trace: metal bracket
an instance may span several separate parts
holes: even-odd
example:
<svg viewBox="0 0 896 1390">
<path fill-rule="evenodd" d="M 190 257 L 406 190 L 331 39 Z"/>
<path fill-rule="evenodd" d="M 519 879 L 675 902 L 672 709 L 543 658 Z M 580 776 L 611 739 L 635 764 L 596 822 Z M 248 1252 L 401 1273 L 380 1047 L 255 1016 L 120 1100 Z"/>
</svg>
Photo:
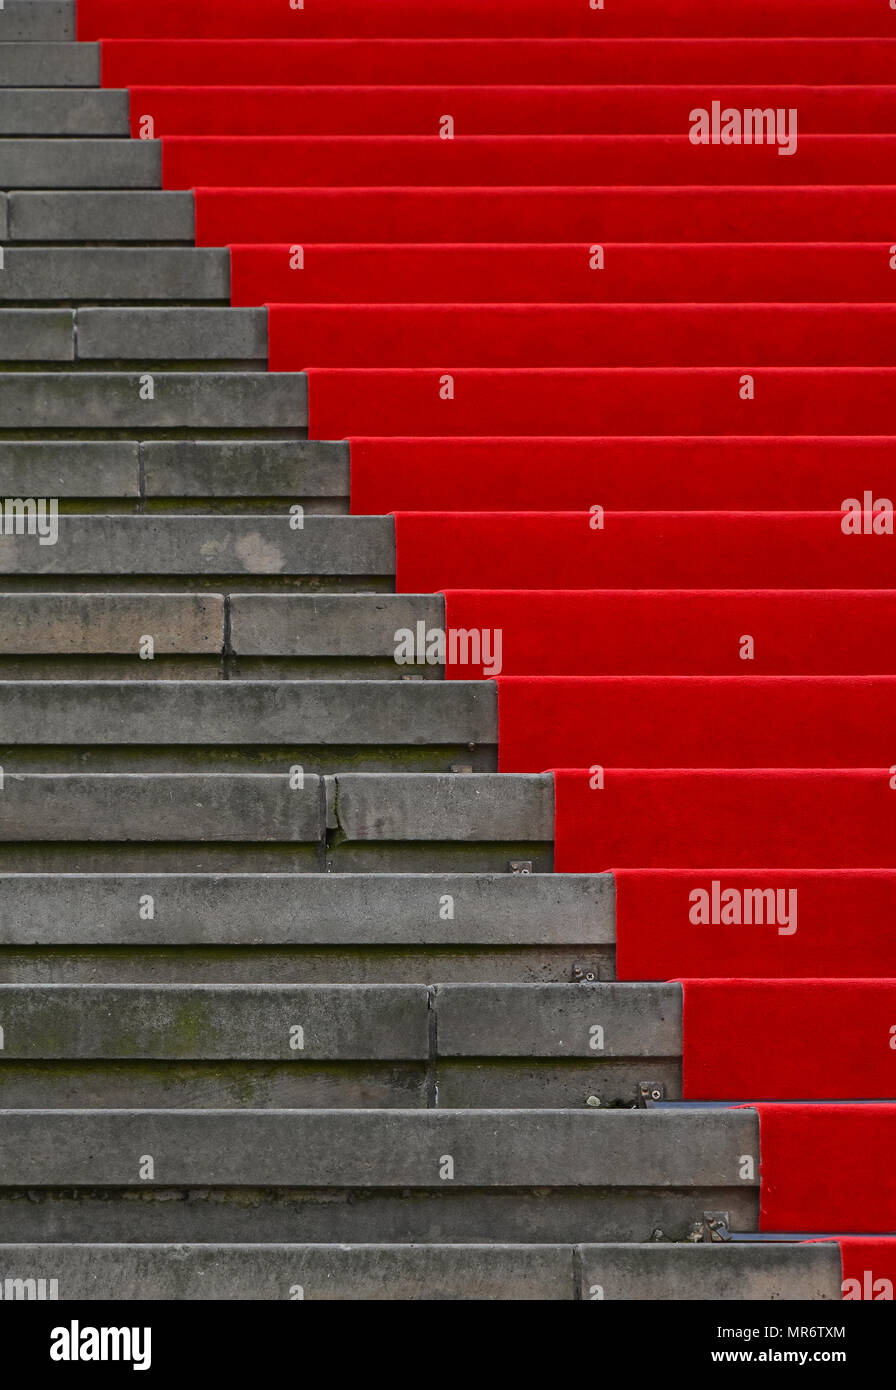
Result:
<svg viewBox="0 0 896 1390">
<path fill-rule="evenodd" d="M 703 1213 L 703 1241 L 709 1243 L 725 1243 L 731 1241 L 730 1216 L 727 1211 L 709 1211 Z"/>
<path fill-rule="evenodd" d="M 576 983 L 593 983 L 598 981 L 598 977 L 596 973 L 592 971 L 587 971 L 577 965 L 572 970 L 573 981 Z"/>
<path fill-rule="evenodd" d="M 531 875 L 533 871 L 533 861 L 510 861 L 510 872 L 517 875 Z"/>
<path fill-rule="evenodd" d="M 655 1082 L 639 1082 L 637 1089 L 637 1108 L 647 1109 L 664 1100 L 666 1091 L 665 1083 Z"/>
</svg>

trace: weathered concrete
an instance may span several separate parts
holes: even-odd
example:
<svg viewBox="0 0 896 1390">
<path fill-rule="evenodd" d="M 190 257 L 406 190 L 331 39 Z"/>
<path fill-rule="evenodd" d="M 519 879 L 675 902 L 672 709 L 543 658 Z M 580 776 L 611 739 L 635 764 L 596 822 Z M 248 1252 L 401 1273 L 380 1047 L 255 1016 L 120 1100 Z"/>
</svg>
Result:
<svg viewBox="0 0 896 1390">
<path fill-rule="evenodd" d="M 554 832 L 554 779 L 549 775 L 476 774 L 460 776 L 448 774 L 395 775 L 345 774 L 327 780 L 329 822 L 349 841 L 481 841 L 552 840 Z"/>
<path fill-rule="evenodd" d="M 41 247 L 12 245 L 6 249 L 4 274 L 0 275 L 0 302 L 61 301 L 69 303 L 99 301 L 228 300 L 230 277 L 229 254 L 224 250 L 159 246 Z M 151 334 L 152 320 L 146 322 L 147 336 L 145 343 L 129 342 L 127 352 L 101 350 L 106 346 L 115 348 L 121 333 L 118 319 L 98 321 L 94 310 L 82 309 L 76 314 L 80 357 L 130 358 L 147 361 L 155 357 L 210 356 L 236 354 L 154 352 L 158 337 Z M 246 357 L 267 358 L 267 340 L 263 351 L 246 353 Z"/>
<path fill-rule="evenodd" d="M 171 191 L 50 191 L 14 192 L 9 195 L 9 236 L 13 241 L 63 243 L 95 242 L 118 243 L 193 243 L 195 223 L 193 192 Z M 69 52 L 84 52 L 90 45 L 68 47 Z M 2 73 L 3 54 L 0 48 L 0 69 Z"/>
<path fill-rule="evenodd" d="M 349 493 L 349 445 L 347 441 L 273 440 L 223 440 L 211 442 L 187 440 L 148 441 L 141 445 L 147 498 L 181 497 L 186 498 L 285 498 L 290 502 L 308 497 L 347 498 Z"/>
<path fill-rule="evenodd" d="M 264 1300 L 463 1301 L 566 1301 L 576 1296 L 572 1247 L 545 1245 L 440 1246 L 429 1245 L 290 1246 L 286 1245 L 126 1246 L 0 1246 L 0 1290 L 8 1278 L 57 1279 L 59 1299 L 137 1301 L 165 1299 L 260 1301 Z"/>
<path fill-rule="evenodd" d="M 10 41 L 0 42 L 0 87 L 81 87 L 98 86 L 100 81 L 100 45 L 96 43 L 75 43 L 63 41 Z M 36 8 L 27 0 L 19 0 L 19 7 L 24 15 L 26 5 L 29 10 Z"/>
<path fill-rule="evenodd" d="M 221 595 L 203 594 L 73 594 L 45 593 L 0 595 L 0 655 L 85 655 L 120 654 L 138 657 L 143 636 L 152 636 L 155 654 L 182 653 L 216 655 L 222 651 L 224 639 L 224 601 Z M 152 662 L 142 662 L 143 674 L 152 672 Z"/>
<path fill-rule="evenodd" d="M 758 1186 L 758 1117 L 754 1111 L 389 1111 L 6 1111 L 0 1112 L 0 1167 L 6 1187 L 88 1187 L 140 1185 L 141 1154 L 154 1158 L 154 1184 L 222 1187 L 239 1186 L 455 1189 L 483 1187 L 672 1188 Z M 746 1153 L 755 1157 L 756 1177 L 746 1180 L 739 1177 Z M 453 1159 L 453 1176 L 446 1176 L 445 1157 Z"/>
<path fill-rule="evenodd" d="M 74 360 L 73 314 L 67 310 L 40 310 L 0 309 L 0 361 L 7 363 L 16 362 L 70 362 Z M 3 280 L 3 272 L 0 272 L 0 284 Z"/>
<path fill-rule="evenodd" d="M 438 1028 L 438 1052 L 440 1056 L 479 1057 L 586 1057 L 599 1064 L 606 1057 L 651 1057 L 678 1056 L 682 1045 L 682 992 L 680 984 L 635 984 L 614 984 L 441 986 L 436 989 L 435 1010 Z"/>
<path fill-rule="evenodd" d="M 97 1058 L 170 1059 L 280 1059 L 300 1065 L 307 1059 L 425 1059 L 428 1054 L 428 991 L 422 986 L 181 986 L 12 986 L 0 986 L 0 1016 L 4 1021 L 4 1060 Z"/>
<path fill-rule="evenodd" d="M 0 440 L 0 491 L 4 496 L 72 498 L 136 499 L 139 494 L 139 463 L 138 444 L 127 441 L 105 442 L 51 441 L 32 441 Z"/>
<path fill-rule="evenodd" d="M 609 875 L 281 874 L 271 875 L 107 875 L 0 875 L 0 943 L 145 945 L 148 933 L 136 907 L 141 896 L 150 895 L 156 907 L 151 939 L 159 945 L 237 945 L 407 946 L 425 944 L 445 946 L 608 945 L 615 941 L 613 876 Z"/>
<path fill-rule="evenodd" d="M 0 842 L 52 841 L 317 841 L 320 834 L 318 779 L 308 774 L 303 789 L 291 789 L 289 776 L 225 774 L 52 774 L 6 774 L 0 804 Z"/>
<path fill-rule="evenodd" d="M 585 1299 L 662 1301 L 801 1300 L 840 1300 L 842 1271 L 839 1246 L 834 1242 L 825 1244 L 718 1244 L 633 1246 L 621 1244 L 586 1245 L 581 1248 L 581 1297 Z"/>
<path fill-rule="evenodd" d="M 76 144 L 67 139 L 38 138 L 34 139 L 11 137 L 0 142 L 0 187 L 7 189 L 138 189 L 161 188 L 161 143 L 154 141 L 135 141 L 127 139 L 79 139 Z"/>
<path fill-rule="evenodd" d="M 0 1069 L 0 1109 L 158 1109 L 213 1110 L 243 1108 L 272 1110 L 295 1109 L 426 1109 L 430 1098 L 432 1065 L 423 1059 L 353 1060 L 186 1060 L 106 1059 L 6 1061 Z"/>
<path fill-rule="evenodd" d="M 240 594 L 232 601 L 231 640 L 234 653 L 245 656 L 355 656 L 395 658 L 397 630 L 409 628 L 415 631 L 417 622 L 425 622 L 427 629 L 445 627 L 445 600 L 440 595 L 260 595 Z"/>
<path fill-rule="evenodd" d="M 4 5 L 0 12 L 0 43 L 19 42 L 70 41 L 75 39 L 75 0 L 4 0 Z"/>
<path fill-rule="evenodd" d="M 369 1188 L 359 1189 L 158 1187 L 145 1182 L 120 1192 L 98 1186 L 80 1189 L 0 1188 L 0 1221 L 6 1241 L 144 1242 L 333 1243 L 496 1243 L 564 1243 L 575 1244 L 585 1231 L 599 1231 L 606 1241 L 649 1242 L 658 1228 L 673 1241 L 685 1241 L 706 1210 L 727 1210 L 734 1230 L 756 1230 L 759 1210 L 758 1188 L 693 1186 L 686 1189 L 637 1188 L 465 1189 L 444 1182 L 438 1190 Z"/>
<path fill-rule="evenodd" d="M 841 1262 L 837 1243 L 817 1245 L 490 1245 L 173 1245 L 0 1245 L 0 1286 L 10 1279 L 27 1282 L 10 1286 L 13 1296 L 37 1298 L 39 1280 L 57 1280 L 57 1298 L 81 1301 L 214 1300 L 512 1301 L 713 1299 L 840 1300 Z M 589 1282 L 596 1269 L 606 1282 Z"/>
<path fill-rule="evenodd" d="M 341 517 L 308 517 L 302 530 L 294 530 L 286 513 L 282 517 L 178 516 L 165 515 L 135 516 L 60 515 L 58 544 L 41 546 L 34 536 L 0 536 L 0 573 L 13 575 L 174 575 L 188 577 L 203 575 L 288 575 L 381 576 L 395 573 L 394 526 L 391 518 Z"/>
<path fill-rule="evenodd" d="M 244 682 L 64 682 L 0 681 L 0 725 L 6 747 L 30 744 L 130 745 L 249 745 L 424 746 L 430 744 L 497 744 L 497 688 L 494 682 L 391 683 L 384 688 L 381 682 L 248 681 Z"/>
<path fill-rule="evenodd" d="M 204 428 L 216 431 L 228 429 L 279 428 L 304 429 L 307 425 L 307 383 L 304 375 L 255 372 L 196 373 L 159 371 L 152 374 L 131 372 L 113 373 L 0 373 L 0 429 L 102 429 L 132 428 L 138 430 Z M 147 375 L 152 377 L 153 398 L 148 397 Z"/>
<path fill-rule="evenodd" d="M 268 361 L 267 309 L 249 308 L 191 308 L 171 308 L 83 309 L 78 312 L 78 355 L 81 360 L 186 362 L 195 361 L 231 360 L 242 363 Z"/>
<path fill-rule="evenodd" d="M 2 88 L 0 92 L 0 136 L 114 136 L 127 137 L 129 133 L 129 104 L 127 91 L 63 88 Z M 0 9 L 0 40 L 4 12 Z M 38 7 L 32 3 L 31 10 Z"/>
</svg>

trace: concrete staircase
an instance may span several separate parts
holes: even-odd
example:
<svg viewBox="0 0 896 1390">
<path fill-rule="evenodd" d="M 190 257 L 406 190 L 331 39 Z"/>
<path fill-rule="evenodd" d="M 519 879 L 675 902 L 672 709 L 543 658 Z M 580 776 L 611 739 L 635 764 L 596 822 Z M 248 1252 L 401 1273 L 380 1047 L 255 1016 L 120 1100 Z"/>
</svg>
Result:
<svg viewBox="0 0 896 1390">
<path fill-rule="evenodd" d="M 303 376 L 267 373 L 265 310 L 230 310 L 228 251 L 194 249 L 192 195 L 161 192 L 159 146 L 129 139 L 127 93 L 99 90 L 98 46 L 75 43 L 71 0 L 5 0 L 0 26 L 0 499 L 58 499 L 58 537 L 18 534 L 8 511 L 0 551 L 0 1281 L 5 1298 L 360 1299 L 839 1298 L 837 1246 L 702 1243 L 705 1212 L 727 1211 L 735 1233 L 756 1230 L 759 1176 L 741 1180 L 742 1156 L 758 1159 L 758 1121 L 753 1111 L 644 1109 L 651 1096 L 680 1097 L 681 988 L 614 983 L 613 877 L 553 875 L 551 777 L 497 775 L 495 686 L 442 680 L 439 667 L 408 680 L 393 658 L 396 628 L 444 622 L 441 598 L 395 595 L 392 520 L 348 516 L 349 446 L 309 441 Z"/>
</svg>

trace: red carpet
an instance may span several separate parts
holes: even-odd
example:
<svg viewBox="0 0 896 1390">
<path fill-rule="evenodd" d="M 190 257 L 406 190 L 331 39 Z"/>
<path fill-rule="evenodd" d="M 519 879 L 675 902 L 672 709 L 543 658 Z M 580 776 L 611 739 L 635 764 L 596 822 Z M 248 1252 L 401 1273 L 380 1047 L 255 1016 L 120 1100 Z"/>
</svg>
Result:
<svg viewBox="0 0 896 1390">
<path fill-rule="evenodd" d="M 677 978 L 749 979 L 896 978 L 896 936 L 892 929 L 896 905 L 896 872 L 879 870 L 720 869 L 616 870 L 617 974 L 621 980 L 666 980 Z M 762 903 L 747 894 L 763 893 Z"/>
<path fill-rule="evenodd" d="M 896 1230 L 896 1105 L 817 1105 L 759 1104 L 762 1168 L 760 1227 L 762 1231 L 797 1233 L 870 1233 Z"/>
<path fill-rule="evenodd" d="M 552 767 L 587 767 L 595 763 L 614 768 L 877 768 L 890 758 L 891 741 L 886 731 L 896 727 L 896 676 L 743 676 L 667 676 L 533 677 L 498 676 L 500 772 L 539 772 Z"/>
<path fill-rule="evenodd" d="M 483 369 L 459 366 L 446 360 L 439 368 L 316 368 L 309 360 L 310 437 L 336 439 L 362 433 L 433 436 L 498 434 L 509 435 L 684 435 L 695 432 L 708 435 L 859 434 L 892 435 L 896 430 L 896 369 L 822 368 L 767 368 L 757 372 L 751 400 L 741 394 L 751 388 L 741 378 L 747 367 L 650 369 L 600 368 Z"/>
<path fill-rule="evenodd" d="M 883 437 L 628 437 L 610 438 L 351 438 L 351 501 L 353 513 L 386 514 L 399 510 L 459 512 L 482 511 L 586 511 L 596 504 L 616 511 L 827 511 L 854 496 L 857 488 L 871 490 L 874 499 L 893 498 L 892 446 Z"/>
<path fill-rule="evenodd" d="M 896 1286 L 896 1239 L 877 1238 L 873 1239 L 841 1238 L 839 1242 L 843 1264 L 843 1296 L 845 1301 L 893 1301 Z"/>
<path fill-rule="evenodd" d="M 896 215 L 896 187 L 707 188 L 564 188 L 560 187 L 450 188 L 226 188 L 196 189 L 196 244 L 207 246 L 264 242 L 275 243 L 393 243 L 398 232 L 406 243 L 545 243 L 584 243 L 677 241 L 689 244 L 711 242 L 803 242 L 811 234 L 826 242 L 880 242 L 882 254 L 890 245 Z M 827 255 L 823 247 L 813 254 Z"/>
<path fill-rule="evenodd" d="M 326 314 L 319 323 L 288 306 L 330 306 L 345 318 L 344 337 L 375 333 L 401 345 L 400 365 L 426 365 L 445 341 L 440 360 L 488 365 L 471 355 L 477 327 L 497 360 L 494 337 L 512 332 L 528 354 L 522 365 L 726 365 L 891 365 L 894 353 L 894 274 L 879 245 L 609 244 L 604 244 L 604 270 L 593 269 L 593 248 L 579 244 L 404 244 L 387 247 L 373 243 L 363 246 L 305 244 L 298 264 L 294 244 L 231 247 L 233 304 L 254 306 L 272 302 L 271 347 L 278 362 L 303 361 L 321 335 L 326 346 L 341 344 Z M 559 354 L 563 325 L 568 324 L 569 349 Z M 543 337 L 545 355 L 532 357 Z M 649 348 L 653 337 L 662 338 L 662 348 Z"/>
<path fill-rule="evenodd" d="M 718 676 L 831 675 L 896 674 L 896 644 L 880 641 L 881 633 L 896 631 L 896 591 L 706 591 L 446 590 L 446 625 L 448 629 L 501 631 L 502 673 L 506 676 Z M 482 664 L 453 664 L 448 660 L 447 679 L 478 679 L 485 675 Z"/>
<path fill-rule="evenodd" d="M 495 0 L 404 0 L 342 0 L 295 9 L 278 0 L 254 0 L 249 11 L 242 0 L 156 0 L 146 11 L 127 0 L 78 0 L 78 39 L 118 36 L 142 37 L 243 36 L 250 33 L 257 37 L 387 35 L 461 35 L 610 37 L 635 33 L 652 37 L 671 35 L 865 35 L 886 37 L 893 32 L 887 13 L 875 0 L 730 0 L 722 10 L 713 0 L 679 0 L 671 10 L 666 0 L 642 0 L 618 8 L 594 9 L 576 0 Z"/>
<path fill-rule="evenodd" d="M 893 586 L 893 536 L 843 534 L 841 513 L 631 512 L 606 513 L 603 529 L 595 529 L 597 518 L 585 513 L 397 513 L 397 590 L 407 593 L 425 593 L 449 588 L 598 589 L 753 589 L 758 575 L 771 588 L 887 589 Z"/>
<path fill-rule="evenodd" d="M 365 368 L 470 366 L 477 367 L 676 367 L 685 360 L 689 366 L 753 368 L 791 366 L 886 367 L 896 359 L 896 306 L 717 305 L 679 306 L 560 304 L 272 304 L 269 309 L 269 365 L 271 371 L 298 371 L 309 365 Z M 642 300 L 671 292 L 663 275 L 664 289 L 641 284 Z M 693 248 L 702 254 L 710 279 L 717 259 L 710 248 Z M 622 284 L 617 293 L 626 298 L 636 290 L 634 285 Z M 887 269 L 889 293 L 896 293 L 896 275 Z M 650 382 L 647 389 L 654 395 L 667 384 Z M 656 262 L 661 271 L 666 259 L 659 248 Z"/>
<path fill-rule="evenodd" d="M 748 1097 L 773 1100 L 888 1099 L 896 1096 L 896 1051 L 891 1044 L 896 1013 L 896 979 L 828 979 L 789 980 L 724 980 L 686 979 L 683 983 L 683 1099 L 692 1100 Z M 769 1155 L 763 1145 L 764 1174 Z"/>
<path fill-rule="evenodd" d="M 618 868 L 710 868 L 719 864 L 731 868 L 896 868 L 896 798 L 888 765 L 878 769 L 713 771 L 606 769 L 602 777 L 586 768 L 556 771 L 555 870 L 583 874 Z"/>
<path fill-rule="evenodd" d="M 892 84 L 896 38 L 756 38 L 746 44 L 728 39 L 610 39 L 606 40 L 509 38 L 411 39 L 374 39 L 362 36 L 347 39 L 267 40 L 258 38 L 169 40 L 150 37 L 144 40 L 105 38 L 102 43 L 102 80 L 104 86 L 151 85 L 294 85 L 300 76 L 309 75 L 317 85 L 419 85 L 423 74 L 431 83 L 494 84 L 497 73 L 506 84 L 545 85 L 645 84 L 648 75 L 651 83 L 735 85 Z"/>
<path fill-rule="evenodd" d="M 490 134 L 681 134 L 683 109 L 710 108 L 718 93 L 711 86 L 491 86 L 439 85 L 347 86 L 335 84 L 316 86 L 237 85 L 131 86 L 131 133 L 140 136 L 143 117 L 152 116 L 155 135 L 244 135 L 431 134 L 439 131 L 444 113 L 451 113 L 457 135 Z M 893 133 L 896 129 L 896 89 L 892 86 L 848 86 L 823 88 L 726 86 L 724 104 L 735 109 L 799 107 L 799 129 L 806 134 Z"/>
<path fill-rule="evenodd" d="M 828 183 L 883 185 L 891 183 L 896 159 L 896 135 L 801 135 L 797 155 L 782 158 L 771 145 L 694 146 L 686 134 L 658 136 L 545 135 L 541 136 L 472 136 L 451 140 L 433 136 L 167 136 L 162 139 L 162 176 L 165 189 L 187 189 L 202 185 L 257 187 L 350 186 L 354 185 L 442 187 L 457 184 L 540 185 L 600 183 L 619 184 L 689 185 L 693 183 L 794 185 Z"/>
</svg>

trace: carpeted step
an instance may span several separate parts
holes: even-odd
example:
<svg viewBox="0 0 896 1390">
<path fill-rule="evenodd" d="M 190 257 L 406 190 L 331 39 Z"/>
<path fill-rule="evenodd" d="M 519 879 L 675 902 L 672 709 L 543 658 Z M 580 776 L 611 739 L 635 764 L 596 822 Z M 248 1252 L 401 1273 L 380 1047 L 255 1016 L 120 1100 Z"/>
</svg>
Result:
<svg viewBox="0 0 896 1390">
<path fill-rule="evenodd" d="M 896 943 L 888 926 L 896 906 L 896 872 L 877 869 L 719 868 L 617 869 L 614 875 L 616 897 L 617 975 L 624 980 L 700 977 L 747 979 L 896 978 Z M 831 1029 L 829 1036 L 842 1046 L 842 1035 Z"/>
<path fill-rule="evenodd" d="M 424 10 L 413 0 L 342 0 L 338 7 L 284 11 L 278 0 L 256 0 L 250 15 L 237 0 L 157 0 L 151 18 L 133 10 L 126 0 L 79 0 L 77 33 L 80 39 L 117 36 L 145 37 L 149 31 L 158 36 L 187 38 L 207 35 L 273 37 L 355 36 L 359 31 L 379 35 L 528 34 L 539 37 L 610 37 L 634 33 L 654 38 L 669 34 L 753 36 L 767 34 L 864 34 L 885 37 L 892 31 L 888 18 L 871 0 L 762 0 L 758 5 L 747 0 L 731 0 L 723 13 L 709 0 L 683 0 L 671 15 L 664 0 L 640 0 L 635 12 L 604 10 L 602 5 L 584 10 L 577 0 L 558 0 L 547 10 L 539 0 L 487 0 L 430 0 Z"/>
<path fill-rule="evenodd" d="M 458 631 L 501 633 L 501 675 L 506 676 L 736 676 L 742 680 L 757 676 L 850 676 L 896 674 L 896 652 L 880 639 L 896 622 L 896 591 L 778 590 L 604 590 L 589 591 L 447 590 L 444 615 L 424 618 L 428 625 Z M 260 599 L 251 615 L 269 619 L 263 629 L 273 647 L 276 616 L 290 632 L 299 627 L 300 606 L 314 600 L 272 597 Z M 470 680 L 485 674 L 483 662 L 457 650 L 447 655 L 446 678 Z M 252 598 L 234 599 L 235 613 Z M 297 615 L 288 626 L 290 608 Z"/>
<path fill-rule="evenodd" d="M 686 1100 L 750 1097 L 777 1100 L 863 1100 L 891 1098 L 896 1091 L 896 1049 L 892 1048 L 896 979 L 879 978 L 871 980 L 840 979 L 770 980 L 684 980 L 683 985 L 683 1094 Z"/>
<path fill-rule="evenodd" d="M 309 436 L 316 439 L 340 439 L 354 434 L 443 436 L 496 435 L 714 435 L 889 435 L 896 432 L 896 368 L 827 368 L 717 368 L 471 368 L 447 362 L 431 368 L 319 368 L 308 362 Z"/>
<path fill-rule="evenodd" d="M 441 301 L 428 304 L 271 304 L 267 310 L 268 359 L 271 371 L 300 371 L 305 368 L 602 367 L 615 369 L 675 366 L 748 369 L 772 367 L 890 367 L 896 356 L 896 304 L 771 304 L 653 305 L 640 302 L 620 305 L 520 303 L 450 304 Z M 265 312 L 251 309 L 185 311 L 79 311 L 77 318 L 84 357 L 136 358 L 142 341 L 147 355 L 183 359 L 213 356 L 202 338 L 202 324 L 216 322 L 221 354 L 243 361 L 257 354 L 257 347 L 226 331 L 240 317 Z M 744 297 L 787 293 L 784 285 L 752 284 L 749 268 L 740 263 L 739 280 Z M 619 284 L 618 294 L 625 299 L 650 298 L 651 287 L 642 283 Z M 878 251 L 881 278 L 888 276 L 887 289 L 896 297 L 896 278 Z M 676 272 L 662 273 L 663 254 L 653 259 L 667 296 Z M 708 248 L 695 247 L 710 279 L 715 258 Z M 133 346 L 128 346 L 126 334 L 108 331 L 115 320 L 133 332 Z M 180 318 L 186 326 L 166 336 L 160 326 Z M 695 286 L 685 286 L 682 297 L 696 298 Z M 857 284 L 852 292 L 860 299 L 867 297 Z M 814 269 L 809 255 L 806 274 Z"/>
<path fill-rule="evenodd" d="M 764 1231 L 876 1233 L 896 1229 L 896 1196 L 892 1180 L 893 1153 L 896 1142 L 896 1104 L 869 1104 L 793 1105 L 772 1103 L 756 1105 L 759 1116 L 762 1169 L 760 1229 Z"/>
<path fill-rule="evenodd" d="M 380 244 L 385 255 L 399 233 L 405 243 L 542 243 L 547 234 L 554 243 L 581 242 L 588 248 L 606 242 L 751 242 L 764 247 L 770 242 L 804 242 L 808 233 L 825 242 L 881 242 L 889 249 L 896 212 L 895 185 L 864 186 L 734 187 L 729 185 L 668 187 L 596 186 L 592 170 L 586 186 L 408 187 L 401 177 L 397 186 L 377 187 L 367 178 L 360 187 L 328 187 L 326 174 L 322 186 L 294 188 L 200 188 L 195 191 L 197 245 L 213 247 L 234 243 Z M 98 208 L 124 207 L 137 196 L 154 198 L 153 207 L 189 197 L 186 193 L 139 195 L 123 193 L 42 195 L 12 194 L 11 205 L 39 209 L 42 217 L 77 204 L 85 220 L 93 198 Z M 66 239 L 54 219 L 52 238 Z"/>
<path fill-rule="evenodd" d="M 123 147 L 128 159 L 118 178 L 107 168 L 98 186 L 157 186 L 160 145 L 162 186 L 170 190 L 203 186 L 224 187 L 408 186 L 605 184 L 688 185 L 886 185 L 891 184 L 896 135 L 806 135 L 782 158 L 785 145 L 694 146 L 685 130 L 678 136 L 470 136 L 452 141 L 433 136 L 170 136 Z M 89 174 L 87 155 L 68 168 L 49 162 L 45 173 L 36 162 L 40 153 L 50 161 L 50 152 L 21 149 L 21 164 L 0 162 L 0 172 L 9 187 L 36 187 L 55 174 L 61 187 L 84 187 Z"/>
<path fill-rule="evenodd" d="M 801 134 L 885 133 L 896 129 L 896 88 L 877 85 L 829 86 L 671 86 L 454 85 L 439 83 L 431 85 L 135 86 L 130 86 L 130 130 L 135 137 L 174 135 L 425 135 L 438 133 L 449 114 L 456 139 L 467 135 L 676 134 L 687 128 L 686 115 L 696 108 L 711 110 L 713 100 L 735 110 L 797 108 Z"/>
<path fill-rule="evenodd" d="M 725 863 L 729 870 L 764 865 L 769 869 L 896 867 L 896 798 L 893 793 L 894 774 L 882 758 L 880 767 L 848 770 L 654 770 L 606 769 L 564 769 L 556 772 L 555 865 L 562 872 L 596 872 L 609 868 L 706 868 Z"/>
<path fill-rule="evenodd" d="M 78 44 L 91 71 L 97 71 L 102 50 L 102 85 L 292 85 L 305 76 L 316 84 L 359 85 L 419 85 L 423 73 L 431 83 L 493 84 L 498 72 L 505 83 L 530 85 L 659 84 L 853 84 L 886 85 L 893 82 L 895 38 L 853 38 L 847 25 L 839 38 L 753 38 L 747 43 L 729 38 L 535 39 L 526 37 L 429 39 L 352 37 L 344 39 L 195 38 L 175 41 L 151 35 L 138 39 L 104 38 L 101 44 Z M 9 85 L 16 85 L 21 59 L 10 70 Z"/>
<path fill-rule="evenodd" d="M 426 325 L 446 342 L 441 361 L 454 360 L 452 350 L 469 353 L 469 340 L 458 333 L 468 307 L 482 325 L 485 351 L 492 347 L 490 315 L 501 313 L 512 321 L 493 330 L 515 332 L 525 344 L 530 304 L 546 315 L 550 306 L 567 305 L 579 317 L 589 303 L 615 306 L 595 321 L 610 366 L 641 361 L 633 320 L 645 320 L 644 340 L 662 337 L 685 361 L 689 342 L 709 365 L 766 360 L 781 334 L 781 352 L 803 352 L 794 364 L 812 365 L 812 338 L 793 336 L 800 314 L 818 317 L 822 351 L 830 350 L 822 315 L 860 324 L 863 316 L 885 315 L 895 293 L 890 248 L 873 243 L 607 243 L 601 246 L 577 244 L 510 244 L 305 245 L 260 245 L 231 247 L 233 305 L 275 305 L 278 317 L 272 321 L 280 353 L 298 353 L 317 327 L 311 313 L 322 305 L 345 306 L 347 328 L 359 306 L 384 306 L 376 334 L 394 352 L 397 306 L 422 305 L 425 322 L 418 326 L 410 309 L 406 314 L 406 347 L 419 346 L 422 357 L 399 365 L 423 365 L 433 349 Z M 550 322 L 543 324 L 546 354 L 556 352 Z M 285 314 L 282 305 L 308 306 L 302 316 Z M 844 351 L 851 349 L 862 360 L 862 347 L 847 335 Z M 569 337 L 575 344 L 577 329 L 572 317 Z M 867 350 L 874 352 L 875 335 L 872 327 Z M 24 252 L 18 252 L 17 262 L 30 266 Z M 614 345 L 621 354 L 616 362 L 609 355 Z"/>
<path fill-rule="evenodd" d="M 757 577 L 775 589 L 890 589 L 893 579 L 889 534 L 848 534 L 842 512 L 692 512 L 620 512 L 599 518 L 587 513 L 399 513 L 396 517 L 398 591 L 420 593 L 459 587 L 589 589 L 755 589 Z"/>
<path fill-rule="evenodd" d="M 577 767 L 596 763 L 613 768 L 847 768 L 889 766 L 889 752 L 882 731 L 896 720 L 896 678 L 888 676 L 761 676 L 743 675 L 714 677 L 675 676 L 527 677 L 498 676 L 499 769 L 505 772 L 536 772 L 548 767 Z M 460 691 L 470 690 L 472 682 L 458 681 Z M 15 730 L 14 709 L 10 711 L 10 730 Z M 114 718 L 115 703 L 110 700 L 110 718 Z"/>
<path fill-rule="evenodd" d="M 640 435 L 593 438 L 557 437 L 353 437 L 350 442 L 352 511 L 377 515 L 406 510 L 437 512 L 588 510 L 595 505 L 608 510 L 827 511 L 841 506 L 844 500 L 870 489 L 875 500 L 891 496 L 890 444 L 885 436 L 652 437 Z"/>
</svg>

